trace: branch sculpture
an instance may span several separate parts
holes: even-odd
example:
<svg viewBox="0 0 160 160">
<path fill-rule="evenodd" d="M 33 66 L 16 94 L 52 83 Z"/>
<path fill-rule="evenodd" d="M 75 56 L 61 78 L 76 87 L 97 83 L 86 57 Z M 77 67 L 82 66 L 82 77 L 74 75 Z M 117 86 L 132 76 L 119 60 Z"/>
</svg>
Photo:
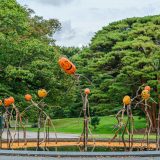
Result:
<svg viewBox="0 0 160 160">
<path fill-rule="evenodd" d="M 26 101 L 32 102 L 31 103 L 31 105 L 30 105 L 26 108 L 25 109 L 20 115 L 23 117 L 25 113 L 29 111 L 30 108 L 34 106 L 35 109 L 36 107 L 38 114 L 38 121 L 37 119 L 38 124 L 37 141 L 37 151 L 39 148 L 41 143 L 45 143 L 45 147 L 48 141 L 49 144 L 49 129 L 51 126 L 54 130 L 55 132 L 56 144 L 57 142 L 57 134 L 53 123 L 52 120 L 48 114 L 44 111 L 44 107 L 46 107 L 44 104 L 42 108 L 42 102 L 45 97 L 46 97 L 49 92 L 45 92 L 47 91 L 45 89 L 41 89 L 39 90 L 38 91 L 38 95 L 41 99 L 38 103 L 34 102 L 31 95 L 27 94 L 25 96 Z M 43 139 L 40 143 L 40 137 L 41 121 L 41 117 L 43 117 L 44 116 L 45 118 L 43 130 Z"/>
<path fill-rule="evenodd" d="M 91 81 L 86 77 L 82 75 L 78 74 L 76 74 L 76 68 L 75 66 L 68 58 L 64 57 L 60 57 L 58 62 L 60 66 L 63 70 L 65 72 L 68 74 L 73 76 L 75 80 L 74 84 L 76 82 L 77 82 L 80 92 L 82 99 L 83 105 L 84 121 L 83 126 L 83 130 L 81 135 L 78 141 L 78 145 L 83 139 L 83 151 L 87 151 L 88 134 L 90 133 L 91 136 L 93 140 L 94 146 L 92 150 L 94 150 L 95 145 L 95 141 L 92 135 L 91 131 L 89 127 L 89 116 L 90 118 L 89 112 L 89 108 L 88 95 L 90 92 L 89 88 L 85 89 L 85 97 L 83 93 L 82 94 L 82 89 L 80 83 L 80 78 L 84 78 L 85 79 L 91 84 Z M 88 109 L 88 114 L 87 112 Z"/>
</svg>

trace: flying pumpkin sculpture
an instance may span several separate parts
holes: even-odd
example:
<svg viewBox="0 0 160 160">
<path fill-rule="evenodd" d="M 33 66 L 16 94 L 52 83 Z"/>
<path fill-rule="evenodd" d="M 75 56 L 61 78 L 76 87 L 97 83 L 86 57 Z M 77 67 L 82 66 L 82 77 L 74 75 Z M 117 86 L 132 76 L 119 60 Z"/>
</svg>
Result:
<svg viewBox="0 0 160 160">
<path fill-rule="evenodd" d="M 88 119 L 89 119 L 87 114 L 86 111 L 87 108 L 89 113 L 89 108 L 88 95 L 90 94 L 90 90 L 91 89 L 87 88 L 84 90 L 85 98 L 82 93 L 81 95 L 83 103 L 83 109 L 84 117 L 84 121 L 83 130 L 81 135 L 78 141 L 79 144 L 81 140 L 82 141 L 83 138 L 83 145 L 84 143 L 83 147 L 84 151 L 87 151 L 87 146 L 86 148 L 87 144 L 88 134 L 87 130 L 91 130 L 89 128 L 89 123 Z M 60 57 L 58 61 L 59 66 L 64 70 L 64 72 L 70 75 L 74 75 L 73 76 L 79 85 L 79 86 L 81 85 L 80 82 L 80 78 L 82 77 L 86 79 L 87 79 L 88 82 L 91 83 L 89 79 L 84 76 L 79 74 L 75 74 L 76 72 L 76 67 L 70 60 L 65 57 Z M 94 137 L 93 140 L 94 142 Z M 94 147 L 93 148 L 94 150 Z"/>
<path fill-rule="evenodd" d="M 76 68 L 74 64 L 68 59 L 64 57 L 61 57 L 58 62 L 60 66 L 66 73 L 72 75 L 70 74 L 75 74 L 76 70 Z"/>
</svg>

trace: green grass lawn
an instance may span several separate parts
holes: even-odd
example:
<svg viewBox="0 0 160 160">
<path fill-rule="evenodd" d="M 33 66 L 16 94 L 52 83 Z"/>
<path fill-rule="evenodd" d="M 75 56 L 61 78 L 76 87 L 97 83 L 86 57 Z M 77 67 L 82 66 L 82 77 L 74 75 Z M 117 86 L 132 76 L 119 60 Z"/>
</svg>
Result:
<svg viewBox="0 0 160 160">
<path fill-rule="evenodd" d="M 66 118 L 62 119 L 57 119 L 53 120 L 53 125 L 54 123 L 57 132 L 66 133 L 75 133 L 80 134 L 82 132 L 83 124 L 83 118 Z M 115 133 L 116 129 L 114 131 L 114 127 L 117 123 L 117 121 L 115 117 L 116 116 L 103 116 L 105 117 L 100 117 L 100 124 L 98 125 L 96 130 L 93 130 L 93 127 L 90 127 L 94 136 L 99 137 L 105 137 L 109 138 L 113 137 L 114 133 Z M 140 129 L 145 128 L 145 124 L 146 120 L 143 118 L 139 119 L 138 116 L 135 116 L 134 119 L 135 129 Z M 28 128 L 28 130 L 33 131 L 37 131 L 37 128 Z M 142 137 L 141 135 L 137 135 L 137 138 Z M 52 129 L 50 129 L 50 131 L 55 131 Z"/>
<path fill-rule="evenodd" d="M 57 132 L 70 133 L 80 133 L 82 132 L 83 120 L 82 118 L 78 119 L 79 118 L 66 118 L 64 119 L 59 119 L 53 120 L 53 122 L 56 128 Z M 96 130 L 93 130 L 92 128 L 92 133 L 95 134 L 113 134 L 114 132 L 113 130 L 115 125 L 117 124 L 117 121 L 115 117 L 113 116 L 103 116 L 105 117 L 100 117 L 100 124 L 98 125 Z M 145 127 L 145 119 L 143 119 L 139 120 L 138 117 L 135 117 L 134 120 L 135 125 L 135 129 L 140 129 Z"/>
</svg>

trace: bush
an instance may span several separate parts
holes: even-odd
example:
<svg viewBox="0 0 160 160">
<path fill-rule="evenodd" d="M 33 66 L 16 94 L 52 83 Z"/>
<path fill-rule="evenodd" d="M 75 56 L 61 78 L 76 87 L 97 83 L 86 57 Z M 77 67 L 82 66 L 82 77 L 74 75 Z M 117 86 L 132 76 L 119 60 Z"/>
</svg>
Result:
<svg viewBox="0 0 160 160">
<path fill-rule="evenodd" d="M 91 124 L 94 128 L 94 131 L 97 127 L 97 124 L 98 126 L 100 122 L 100 118 L 98 116 L 94 116 L 96 117 L 91 118 Z"/>
</svg>

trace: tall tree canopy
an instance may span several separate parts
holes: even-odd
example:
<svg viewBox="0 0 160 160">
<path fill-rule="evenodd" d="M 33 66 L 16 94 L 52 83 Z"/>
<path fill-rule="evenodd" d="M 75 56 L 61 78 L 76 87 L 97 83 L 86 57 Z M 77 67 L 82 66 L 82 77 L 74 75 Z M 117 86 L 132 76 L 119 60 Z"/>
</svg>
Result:
<svg viewBox="0 0 160 160">
<path fill-rule="evenodd" d="M 80 63 L 78 64 L 82 66 L 86 66 L 79 70 L 87 75 L 92 81 L 94 85 L 92 92 L 91 101 L 93 108 L 97 114 L 102 115 L 109 113 L 114 113 L 122 104 L 122 99 L 124 95 L 128 94 L 134 97 L 136 90 L 143 84 L 151 85 L 152 89 L 151 93 L 157 101 L 157 96 L 155 96 L 157 92 L 157 76 L 160 75 L 159 70 L 155 69 L 155 62 L 159 67 L 158 61 L 160 61 L 160 16 L 149 16 L 141 18 L 130 18 L 112 23 L 102 29 L 103 30 L 98 31 L 92 39 L 89 48 L 84 49 L 81 54 L 75 55 L 74 58 Z"/>
<path fill-rule="evenodd" d="M 57 63 L 58 58 L 60 55 L 60 48 L 54 45 L 53 35 L 56 31 L 60 29 L 61 25 L 57 19 L 53 19 L 45 20 L 41 17 L 35 16 L 32 10 L 21 6 L 14 0 L 1 0 L 0 5 L 0 95 L 2 99 L 8 96 L 14 96 L 17 104 L 18 102 L 22 109 L 24 105 L 24 94 L 29 93 L 33 94 L 34 100 L 36 97 L 36 93 L 39 88 L 44 88 L 51 91 L 50 92 L 47 100 L 50 106 L 57 106 L 53 108 L 51 113 L 63 116 L 64 109 L 60 107 L 67 105 L 65 104 L 72 98 L 65 96 L 67 85 L 71 83 L 70 77 L 61 72 Z M 60 113 L 54 112 L 57 109 Z"/>
</svg>

